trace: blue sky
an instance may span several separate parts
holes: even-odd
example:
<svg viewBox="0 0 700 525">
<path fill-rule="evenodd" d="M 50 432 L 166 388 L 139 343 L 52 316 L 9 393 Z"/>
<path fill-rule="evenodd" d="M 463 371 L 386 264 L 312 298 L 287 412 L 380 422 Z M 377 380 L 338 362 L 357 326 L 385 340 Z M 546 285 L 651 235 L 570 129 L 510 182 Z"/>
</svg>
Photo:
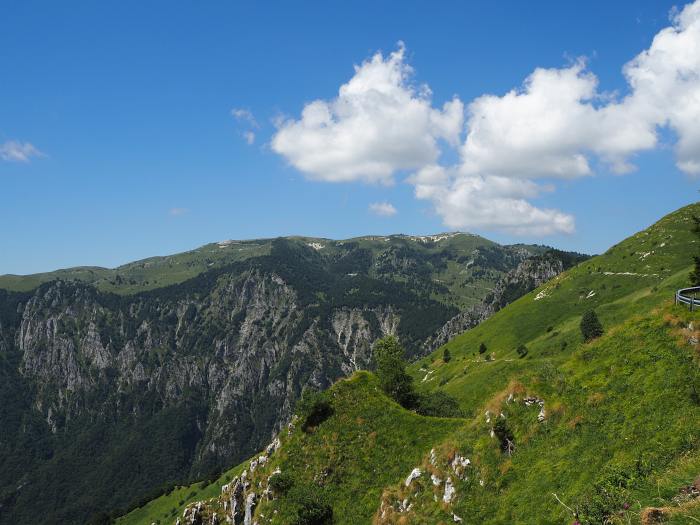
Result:
<svg viewBox="0 0 700 525">
<path fill-rule="evenodd" d="M 651 45 L 655 35 L 668 25 L 673 2 L 401 2 L 81 2 L 60 2 L 4 1 L 0 24 L 0 273 L 30 273 L 77 265 L 113 266 L 140 258 L 177 252 L 222 239 L 303 235 L 335 238 L 390 233 L 424 234 L 456 229 L 473 231 L 500 242 L 537 242 L 590 253 L 599 252 L 676 208 L 697 200 L 696 144 L 682 113 L 673 107 L 649 109 L 647 91 L 632 89 L 622 72 L 623 66 Z M 552 130 L 537 127 L 552 115 L 538 116 L 527 143 L 502 144 L 498 133 L 478 136 L 469 106 L 485 94 L 496 95 L 478 116 L 497 130 L 511 129 L 507 92 L 528 93 L 525 81 L 537 68 L 569 74 L 543 83 L 543 91 L 572 82 L 585 91 L 592 74 L 597 80 L 596 95 L 585 104 L 586 116 L 568 115 L 554 137 L 576 135 L 550 152 L 535 139 Z M 443 104 L 459 98 L 464 119 L 440 130 L 401 120 L 396 125 L 381 107 L 368 109 L 366 95 L 336 105 L 339 88 L 363 70 L 377 52 L 377 68 L 395 67 L 403 76 L 394 87 L 425 115 L 442 115 Z M 354 145 L 366 138 L 347 131 L 356 115 L 342 113 L 358 102 L 362 118 L 373 119 L 375 108 L 384 118 L 368 124 L 383 137 L 408 123 L 411 132 L 404 149 L 376 151 L 368 140 L 359 154 L 370 164 L 359 165 Z M 335 112 L 332 125 L 317 129 L 301 115 L 305 105 L 315 100 Z M 427 166 L 442 169 L 440 182 L 427 185 L 415 175 Z M 587 159 L 579 174 L 558 172 L 558 162 Z M 428 145 L 426 153 L 409 163 L 401 161 L 417 151 L 412 142 Z M 533 118 L 526 97 L 514 101 L 514 109 Z M 486 145 L 484 157 L 465 146 L 472 131 L 475 144 Z M 382 160 L 381 175 L 363 174 L 363 167 Z M 631 135 L 628 143 L 612 146 L 606 137 Z M 481 203 L 498 212 L 488 218 L 476 211 Z M 512 204 L 525 214 L 505 223 Z M 552 163 L 538 171 L 540 155 L 551 155 Z M 696 86 L 673 86 L 667 90 L 695 93 Z M 693 37 L 690 15 L 678 23 Z M 563 112 L 582 107 L 567 100 Z M 529 171 L 521 167 L 534 158 L 537 165 Z M 252 144 L 245 138 L 248 131 L 256 134 Z M 341 141 L 348 151 L 332 150 Z M 663 118 L 674 124 L 656 126 Z M 322 142 L 309 142 L 309 132 Z"/>
</svg>

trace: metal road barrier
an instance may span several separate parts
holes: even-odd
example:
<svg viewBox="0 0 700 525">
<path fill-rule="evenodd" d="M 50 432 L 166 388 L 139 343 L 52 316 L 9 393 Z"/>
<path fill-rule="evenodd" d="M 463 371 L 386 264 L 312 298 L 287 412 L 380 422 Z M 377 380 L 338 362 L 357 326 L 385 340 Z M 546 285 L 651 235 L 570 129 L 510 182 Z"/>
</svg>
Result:
<svg viewBox="0 0 700 525">
<path fill-rule="evenodd" d="M 696 295 L 700 294 L 700 287 L 691 287 L 678 290 L 675 296 L 675 304 L 681 304 L 688 305 L 691 311 L 692 311 L 700 306 L 700 299 L 696 298 Z"/>
</svg>

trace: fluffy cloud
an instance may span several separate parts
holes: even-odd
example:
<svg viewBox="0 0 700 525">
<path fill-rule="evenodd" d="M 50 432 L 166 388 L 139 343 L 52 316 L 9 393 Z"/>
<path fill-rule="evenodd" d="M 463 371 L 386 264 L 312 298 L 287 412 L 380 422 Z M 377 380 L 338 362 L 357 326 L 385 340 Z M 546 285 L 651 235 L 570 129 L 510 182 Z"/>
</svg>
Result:
<svg viewBox="0 0 700 525">
<path fill-rule="evenodd" d="M 587 156 L 593 153 L 609 163 L 615 171 L 626 171 L 631 168 L 625 161 L 626 156 L 633 152 L 653 147 L 656 140 L 653 126 L 624 111 L 616 104 L 595 106 L 604 99 L 597 91 L 597 78 L 586 70 L 584 61 L 579 62 L 565 69 L 537 69 L 529 76 L 521 90 L 514 90 L 501 97 L 490 95 L 479 97 L 470 104 L 467 126 L 467 138 L 461 151 L 462 163 L 461 170 L 467 175 L 484 174 L 528 179 L 545 177 L 570 178 L 590 175 L 592 171 Z"/>
<path fill-rule="evenodd" d="M 669 126 L 678 136 L 676 150 L 678 167 L 688 173 L 700 173 L 700 88 L 700 1 L 688 6 L 672 17 L 672 26 L 664 29 L 657 34 L 648 50 L 641 53 L 623 68 L 630 94 L 619 100 L 597 91 L 597 78 L 586 70 L 583 60 L 565 69 L 536 69 L 525 82 L 521 90 L 514 90 L 501 97 L 489 95 L 479 97 L 469 105 L 468 134 L 462 150 L 462 171 L 467 174 L 487 174 L 526 178 L 552 177 L 572 178 L 591 174 L 589 158 L 594 156 L 609 164 L 613 171 L 626 172 L 634 169 L 628 159 L 632 154 L 656 147 L 658 127 Z"/>
<path fill-rule="evenodd" d="M 416 86 L 411 83 L 412 69 L 404 62 L 405 48 L 401 46 L 387 57 L 378 52 L 371 59 L 356 67 L 354 76 L 345 84 L 340 87 L 338 96 L 331 101 L 315 100 L 304 107 L 300 119 L 281 121 L 272 140 L 272 149 L 312 179 L 333 182 L 363 181 L 372 183 L 391 184 L 396 171 L 418 169 L 437 160 L 440 154 L 438 140 L 442 139 L 452 144 L 457 144 L 462 130 L 464 109 L 461 101 L 455 98 L 438 109 L 432 107 L 430 90 L 425 86 Z"/>
<path fill-rule="evenodd" d="M 305 106 L 300 119 L 283 121 L 273 139 L 272 148 L 310 178 L 325 181 L 360 181 L 390 183 L 398 170 L 414 171 L 406 180 L 414 185 L 415 197 L 430 201 L 447 226 L 462 229 L 495 229 L 519 235 L 544 235 L 574 232 L 574 217 L 557 209 L 539 208 L 532 202 L 544 192 L 553 190 L 552 181 L 590 176 L 595 165 L 603 165 L 616 174 L 634 171 L 634 154 L 658 147 L 660 129 L 673 131 L 677 168 L 693 176 L 700 174 L 700 0 L 671 15 L 671 25 L 657 33 L 650 46 L 622 68 L 629 89 L 623 94 L 600 92 L 597 78 L 582 59 L 562 68 L 535 69 L 520 87 L 501 96 L 483 95 L 470 102 L 463 131 L 463 104 L 457 97 L 440 108 L 432 107 L 429 87 L 411 85 L 412 69 L 405 63 L 403 46 L 386 58 L 379 53 L 355 69 L 355 76 L 340 88 L 338 97 L 330 101 L 317 100 Z M 439 166 L 441 147 L 453 147 L 459 160 L 452 166 Z"/>
<path fill-rule="evenodd" d="M 668 126 L 677 134 L 676 153 L 678 168 L 689 174 L 700 175 L 700 78 L 700 1 L 696 1 L 672 16 L 672 26 L 664 29 L 656 35 L 649 49 L 641 53 L 623 68 L 632 92 L 624 103 L 625 109 L 649 125 Z"/>
<path fill-rule="evenodd" d="M 415 186 L 415 194 L 417 198 L 430 200 L 446 225 L 456 229 L 467 227 L 474 228 L 495 229 L 517 235 L 530 235 L 541 236 L 559 233 L 572 233 L 574 229 L 574 220 L 572 216 L 553 209 L 540 209 L 530 204 L 528 200 L 551 188 L 540 186 L 528 180 L 500 176 L 464 175 L 453 168 L 447 169 L 441 166 L 426 166 L 408 180 Z"/>
<path fill-rule="evenodd" d="M 0 159 L 5 161 L 22 162 L 27 163 L 33 158 L 45 156 L 45 155 L 29 142 L 22 143 L 18 141 L 10 140 L 0 145 Z"/>
<path fill-rule="evenodd" d="M 396 215 L 398 212 L 396 208 L 390 203 L 385 201 L 386 202 L 381 202 L 373 203 L 369 205 L 369 211 L 374 214 L 380 216 L 388 217 Z"/>
</svg>

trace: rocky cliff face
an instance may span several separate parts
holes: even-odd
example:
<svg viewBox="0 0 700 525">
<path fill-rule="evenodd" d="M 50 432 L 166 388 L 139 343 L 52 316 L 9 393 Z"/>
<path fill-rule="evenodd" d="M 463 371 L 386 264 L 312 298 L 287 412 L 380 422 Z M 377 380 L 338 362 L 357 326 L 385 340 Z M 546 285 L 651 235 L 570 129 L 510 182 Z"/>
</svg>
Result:
<svg viewBox="0 0 700 525">
<path fill-rule="evenodd" d="M 104 509 L 120 509 L 174 482 L 205 477 L 252 454 L 271 439 L 289 419 L 303 387 L 324 388 L 352 371 L 372 367 L 371 342 L 387 334 L 396 334 L 415 356 L 482 320 L 511 300 L 562 270 L 561 260 L 533 257 L 527 250 L 515 249 L 499 260 L 493 247 L 485 251 L 492 262 L 498 262 L 506 268 L 526 259 L 497 284 L 495 290 L 476 308 L 455 317 L 457 307 L 433 298 L 439 290 L 425 268 L 434 263 L 403 250 L 387 249 L 375 264 L 365 250 L 346 253 L 329 261 L 310 249 L 282 244 L 278 253 L 212 270 L 182 283 L 132 295 L 114 295 L 79 281 L 50 281 L 27 294 L 0 292 L 0 379 L 5 378 L 0 414 L 7 423 L 0 436 L 0 523 L 23 521 L 37 500 L 53 510 L 42 515 L 50 522 L 84 522 L 86 517 Z M 400 267 L 401 280 L 391 280 L 393 267 Z"/>
<path fill-rule="evenodd" d="M 289 417 L 295 400 L 305 384 L 323 389 L 340 376 L 370 365 L 372 340 L 397 332 L 399 318 L 390 305 L 371 309 L 339 308 L 331 311 L 329 328 L 316 319 L 309 321 L 298 302 L 296 292 L 278 276 L 250 270 L 242 275 L 221 277 L 209 294 L 200 298 L 193 296 L 149 302 L 142 298 L 111 305 L 87 286 L 59 281 L 41 287 L 25 305 L 16 344 L 21 355 L 21 374 L 37 385 L 35 409 L 43 415 L 53 432 L 80 415 L 99 417 L 114 409 L 120 416 L 141 415 L 147 410 L 145 400 L 122 407 L 116 395 L 137 391 L 139 397 L 162 407 L 178 403 L 191 390 L 207 398 L 206 424 L 196 460 L 222 462 L 259 446 L 260 440 L 269 438 Z M 96 407 L 87 401 L 97 395 L 103 405 Z"/>
<path fill-rule="evenodd" d="M 427 339 L 423 347 L 426 354 L 443 345 L 457 335 L 477 325 L 511 302 L 563 272 L 565 268 L 562 259 L 549 255 L 544 255 L 526 259 L 502 278 L 488 295 L 478 304 L 454 316 L 431 337 Z"/>
</svg>

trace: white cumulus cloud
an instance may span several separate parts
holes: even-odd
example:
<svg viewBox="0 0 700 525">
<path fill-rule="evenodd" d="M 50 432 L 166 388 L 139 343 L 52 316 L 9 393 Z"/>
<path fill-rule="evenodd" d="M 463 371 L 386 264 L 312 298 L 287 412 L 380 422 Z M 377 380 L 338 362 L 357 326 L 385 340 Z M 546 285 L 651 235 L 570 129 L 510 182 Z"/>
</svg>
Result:
<svg viewBox="0 0 700 525">
<path fill-rule="evenodd" d="M 700 174 L 700 78 L 700 1 L 697 1 L 672 14 L 672 25 L 660 31 L 655 37 L 649 49 L 641 53 L 624 67 L 624 72 L 632 91 L 624 103 L 626 110 L 649 125 L 669 126 L 677 136 L 675 148 L 678 168 L 689 174 Z"/>
<path fill-rule="evenodd" d="M 330 101 L 316 100 L 305 105 L 300 119 L 282 120 L 272 140 L 272 149 L 311 179 L 332 182 L 364 181 L 372 183 L 391 184 L 397 171 L 417 169 L 438 159 L 440 153 L 438 139 L 457 145 L 463 125 L 463 104 L 457 97 L 447 102 L 439 109 L 432 107 L 429 88 L 412 84 L 412 69 L 405 61 L 405 49 L 401 43 L 398 49 L 386 57 L 379 53 L 355 68 L 355 74 L 347 83 L 341 86 L 337 97 Z"/>
<path fill-rule="evenodd" d="M 561 68 L 536 68 L 520 86 L 501 95 L 485 94 L 470 101 L 464 123 L 464 104 L 456 97 L 439 108 L 433 106 L 429 87 L 412 84 L 413 70 L 406 64 L 403 44 L 387 57 L 378 53 L 355 69 L 355 74 L 332 100 L 317 100 L 305 105 L 299 120 L 289 119 L 279 124 L 271 147 L 311 179 L 326 181 L 359 181 L 390 184 L 398 171 L 413 172 L 407 179 L 417 198 L 428 200 L 446 225 L 453 228 L 499 230 L 518 235 L 545 235 L 574 232 L 575 218 L 562 210 L 537 206 L 537 198 L 544 192 L 554 191 L 557 180 L 592 176 L 597 165 L 615 173 L 634 172 L 635 154 L 659 147 L 661 131 L 667 129 L 675 139 L 674 151 L 678 168 L 689 175 L 700 175 L 700 0 L 671 13 L 671 25 L 657 33 L 649 46 L 621 68 L 628 87 L 621 93 L 607 93 L 599 89 L 598 79 L 582 58 Z M 443 149 L 452 148 L 458 160 L 451 166 L 440 165 Z"/>
<path fill-rule="evenodd" d="M 408 180 L 415 186 L 415 194 L 417 198 L 430 200 L 446 225 L 453 229 L 472 228 L 479 228 L 504 231 L 516 235 L 530 235 L 541 236 L 559 233 L 571 233 L 575 230 L 573 217 L 554 209 L 542 209 L 531 205 L 528 200 L 551 188 L 538 185 L 528 180 L 491 175 L 463 175 L 453 168 L 449 169 L 433 164 L 422 169 Z"/>
<path fill-rule="evenodd" d="M 35 146 L 30 143 L 26 142 L 23 143 L 15 140 L 9 140 L 0 145 L 0 159 L 7 161 L 20 162 L 27 163 L 33 158 L 46 156 L 41 152 Z"/>
<path fill-rule="evenodd" d="M 397 209 L 390 203 L 385 201 L 383 202 L 370 203 L 369 207 L 369 211 L 374 214 L 380 216 L 388 217 L 396 215 L 398 213 Z"/>
<path fill-rule="evenodd" d="M 604 96 L 597 92 L 597 78 L 586 70 L 584 61 L 579 61 L 572 66 L 561 69 L 536 69 L 526 80 L 522 89 L 512 91 L 501 97 L 490 95 L 481 96 L 470 104 L 467 126 L 467 138 L 462 149 L 462 171 L 466 174 L 485 174 L 527 179 L 548 177 L 571 178 L 592 174 L 588 156 L 595 153 L 616 171 L 627 171 L 629 167 L 624 160 L 630 153 L 655 146 L 656 139 L 653 126 L 624 111 L 616 104 L 605 104 Z"/>
</svg>

